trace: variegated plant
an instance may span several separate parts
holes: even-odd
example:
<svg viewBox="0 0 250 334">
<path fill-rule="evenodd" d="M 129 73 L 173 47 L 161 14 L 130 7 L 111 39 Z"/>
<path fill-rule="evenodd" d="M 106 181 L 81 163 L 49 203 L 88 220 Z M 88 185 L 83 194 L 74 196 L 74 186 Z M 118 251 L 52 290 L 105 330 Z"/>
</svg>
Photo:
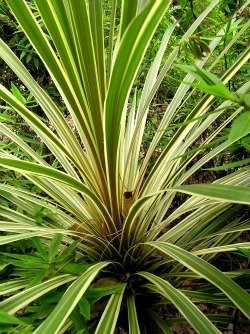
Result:
<svg viewBox="0 0 250 334">
<path fill-rule="evenodd" d="M 170 103 L 166 106 L 162 119 L 143 157 L 141 150 L 149 109 L 160 84 L 176 63 L 181 46 L 192 38 L 203 21 L 218 4 L 220 0 L 212 0 L 209 5 L 190 26 L 176 47 L 170 48 L 169 41 L 178 23 L 170 24 L 164 35 L 158 51 L 150 66 L 142 91 L 136 90 L 134 83 L 157 26 L 169 9 L 170 0 L 136 0 L 110 1 L 109 36 L 105 36 L 103 24 L 103 7 L 108 3 L 98 0 L 34 0 L 32 11 L 28 0 L 6 0 L 18 23 L 28 38 L 45 66 L 73 121 L 75 130 L 69 125 L 62 112 L 44 89 L 35 81 L 21 62 L 4 42 L 0 40 L 0 56 L 15 73 L 42 109 L 45 117 L 39 117 L 5 87 L 0 84 L 0 98 L 20 115 L 53 155 L 58 167 L 53 167 L 8 126 L 0 122 L 0 131 L 18 146 L 24 158 L 10 150 L 8 146 L 0 151 L 0 165 L 21 174 L 47 195 L 41 196 L 6 183 L 1 182 L 0 197 L 5 203 L 0 205 L 0 244 L 5 245 L 22 240 L 32 240 L 34 253 L 23 255 L 4 254 L 6 261 L 16 265 L 11 281 L 0 283 L 1 293 L 4 297 L 0 303 L 1 326 L 14 325 L 17 333 L 117 333 L 120 327 L 132 334 L 157 332 L 172 333 L 171 324 L 175 321 L 187 322 L 200 334 L 220 333 L 215 322 L 230 321 L 230 317 L 203 314 L 198 304 L 206 302 L 238 309 L 246 316 L 250 316 L 250 296 L 237 281 L 246 271 L 222 272 L 213 265 L 216 254 L 249 248 L 249 243 L 239 242 L 238 236 L 249 228 L 249 219 L 242 208 L 250 203 L 250 169 L 246 166 L 210 184 L 187 184 L 192 176 L 205 164 L 246 134 L 244 131 L 228 138 L 218 136 L 243 111 L 244 105 L 238 105 L 229 100 L 220 100 L 216 94 L 201 95 L 182 123 L 173 125 L 196 91 L 192 84 L 196 78 L 194 73 L 187 74 Z M 196 62 L 197 68 L 208 67 L 212 71 L 250 25 L 235 15 L 232 22 L 240 27 L 218 56 L 213 58 L 213 52 L 222 41 L 225 31 L 224 27 L 219 30 Z M 220 78 L 226 85 L 250 58 L 249 44 L 235 62 Z M 209 132 L 199 149 L 195 148 L 200 137 L 211 125 L 213 130 Z M 244 82 L 237 92 L 242 96 L 250 89 L 250 82 Z M 156 153 L 163 137 L 170 133 L 169 142 Z M 173 318 L 164 319 L 164 314 L 173 314 Z M 248 6 L 250 1 L 245 1 L 242 11 Z M 37 206 L 40 216 L 37 220 Z"/>
</svg>

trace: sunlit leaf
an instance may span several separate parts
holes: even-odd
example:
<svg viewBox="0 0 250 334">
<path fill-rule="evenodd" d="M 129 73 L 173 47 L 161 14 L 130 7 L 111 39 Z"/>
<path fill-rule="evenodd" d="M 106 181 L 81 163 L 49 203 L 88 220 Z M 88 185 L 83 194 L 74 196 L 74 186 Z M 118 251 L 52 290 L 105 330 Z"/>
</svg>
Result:
<svg viewBox="0 0 250 334">
<path fill-rule="evenodd" d="M 250 133 L 250 112 L 245 112 L 239 116 L 233 123 L 231 127 L 230 133 L 228 138 L 229 142 L 234 142 L 239 139 L 243 137 L 244 137 Z"/>
</svg>

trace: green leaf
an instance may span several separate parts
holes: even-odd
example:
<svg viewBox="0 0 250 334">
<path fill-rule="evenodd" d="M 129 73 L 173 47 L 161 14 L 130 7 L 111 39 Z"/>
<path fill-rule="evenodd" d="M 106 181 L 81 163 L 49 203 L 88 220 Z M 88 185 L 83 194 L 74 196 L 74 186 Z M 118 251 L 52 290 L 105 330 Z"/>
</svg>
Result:
<svg viewBox="0 0 250 334">
<path fill-rule="evenodd" d="M 63 250 L 61 254 L 57 256 L 57 260 L 58 262 L 60 261 L 64 262 L 70 257 L 73 255 L 74 255 L 76 249 L 79 242 L 80 241 L 75 241 L 73 242 L 67 247 Z"/>
<path fill-rule="evenodd" d="M 179 191 L 185 193 L 193 195 L 197 195 L 216 200 L 221 201 L 236 203 L 246 204 L 250 204 L 250 188 L 248 187 L 225 185 L 216 183 L 212 184 L 198 184 L 186 185 L 178 187 L 170 188 L 173 190 Z"/>
<path fill-rule="evenodd" d="M 35 237 L 31 238 L 31 240 L 33 244 L 36 248 L 38 250 L 39 254 L 43 259 L 47 259 L 47 255 L 48 257 L 46 250 L 41 241 L 39 237 Z"/>
<path fill-rule="evenodd" d="M 5 122 L 3 123 L 7 122 L 10 123 L 14 123 L 13 117 L 12 119 L 9 115 L 5 114 L 0 114 L 0 122 Z"/>
<path fill-rule="evenodd" d="M 92 266 L 89 264 L 85 264 L 71 263 L 68 263 L 64 264 L 55 264 L 55 267 L 60 271 L 64 273 L 75 275 L 79 275 L 85 273 L 87 269 L 88 269 Z"/>
<path fill-rule="evenodd" d="M 0 324 L 24 324 L 26 323 L 21 320 L 12 315 L 11 315 L 4 311 L 0 310 Z"/>
<path fill-rule="evenodd" d="M 248 259 L 250 259 L 250 249 L 246 249 L 242 248 L 239 247 L 238 249 L 240 253 Z"/>
<path fill-rule="evenodd" d="M 41 283 L 45 276 L 48 274 L 49 270 L 50 269 L 45 268 L 45 269 L 40 270 L 37 275 L 35 275 L 33 279 L 31 281 L 27 286 L 27 288 L 33 287 Z"/>
<path fill-rule="evenodd" d="M 248 136 L 247 136 L 240 141 L 242 142 L 240 142 L 243 147 L 249 151 L 250 151 L 250 135 Z"/>
<path fill-rule="evenodd" d="M 182 292 L 175 288 L 168 282 L 157 276 L 147 272 L 141 272 L 138 274 L 144 277 L 155 285 L 155 290 L 160 294 L 171 301 L 199 334 L 219 334 L 221 333 L 206 317 Z M 154 245 L 158 243 L 154 243 Z M 153 243 L 150 244 L 153 245 Z"/>
<path fill-rule="evenodd" d="M 23 308 L 35 300 L 57 287 L 67 283 L 75 279 L 75 278 L 70 275 L 60 275 L 40 284 L 33 287 L 20 292 L 6 299 L 0 303 L 0 306 L 1 310 L 5 311 L 11 314 L 12 314 Z"/>
<path fill-rule="evenodd" d="M 118 197 L 117 191 L 118 169 L 118 165 L 119 143 L 121 139 L 121 121 L 126 110 L 125 106 L 134 80 L 154 32 L 168 8 L 170 1 L 163 0 L 155 1 L 149 0 L 143 9 L 130 24 L 124 34 L 115 60 L 110 80 L 109 88 L 105 102 L 105 122 L 104 126 L 105 132 L 105 146 L 108 169 L 108 179 L 110 186 L 110 193 L 112 200 L 112 204 L 117 205 Z M 120 220 L 120 213 L 115 209 L 114 214 L 117 220 Z"/>
<path fill-rule="evenodd" d="M 118 284 L 114 286 L 101 287 L 95 288 L 97 287 L 91 287 L 87 290 L 85 295 L 86 297 L 87 298 L 93 300 L 97 299 L 119 292 L 124 289 L 124 284 Z"/>
<path fill-rule="evenodd" d="M 7 261 L 9 260 L 8 258 L 13 258 L 17 259 L 22 260 L 23 264 L 24 262 L 37 263 L 44 263 L 44 261 L 43 261 L 39 258 L 33 255 L 16 254 L 6 253 L 0 253 L 7 257 Z"/>
<path fill-rule="evenodd" d="M 216 268 L 202 259 L 172 244 L 160 242 L 150 242 L 148 244 L 158 249 L 166 254 L 170 256 L 188 268 L 196 273 L 201 277 L 207 280 L 219 288 L 247 317 L 250 317 L 250 311 L 249 307 L 250 303 L 250 295 L 237 284 Z"/>
<path fill-rule="evenodd" d="M 19 160 L 6 158 L 4 157 L 0 157 L 0 165 L 5 166 L 20 172 L 25 173 L 43 176 L 49 178 L 65 183 L 71 187 L 77 190 L 82 192 L 93 201 L 102 213 L 106 221 L 111 223 L 107 226 L 111 227 L 114 224 L 106 208 L 101 200 L 85 185 L 74 178 L 65 173 L 56 170 L 49 167 L 42 166 L 35 163 L 21 161 Z"/>
<path fill-rule="evenodd" d="M 250 108 L 250 94 L 245 94 L 242 96 L 242 100 L 245 105 L 249 110 Z"/>
<path fill-rule="evenodd" d="M 193 87 L 195 87 L 202 91 L 206 93 L 223 99 L 228 100 L 235 102 L 235 95 L 228 90 L 225 85 L 210 85 L 203 83 L 196 83 L 184 82 Z"/>
<path fill-rule="evenodd" d="M 62 234 L 56 234 L 53 238 L 51 242 L 51 243 L 48 256 L 49 261 L 52 261 L 55 257 L 58 251 L 61 244 L 61 243 L 63 236 Z"/>
<path fill-rule="evenodd" d="M 176 66 L 187 72 L 192 74 L 198 81 L 201 81 L 198 83 L 187 82 L 183 82 L 193 87 L 195 87 L 204 92 L 209 94 L 223 99 L 232 101 L 240 104 L 240 100 L 237 96 L 237 95 L 229 91 L 229 90 L 218 77 L 214 74 L 206 70 L 195 65 L 194 66 L 186 65 L 178 65 Z"/>
<path fill-rule="evenodd" d="M 185 72 L 190 73 L 198 80 L 202 83 L 208 86 L 224 86 L 224 85 L 220 79 L 214 74 L 206 70 L 195 65 L 194 66 L 188 65 L 175 65 L 178 67 L 185 71 Z"/>
<path fill-rule="evenodd" d="M 250 112 L 244 112 L 234 121 L 231 127 L 230 133 L 228 138 L 229 142 L 234 142 L 249 134 L 250 134 Z"/>
<path fill-rule="evenodd" d="M 12 83 L 11 84 L 11 90 L 14 96 L 23 104 L 27 103 L 26 102 L 26 100 L 23 96 L 19 89 Z"/>
<path fill-rule="evenodd" d="M 35 236 L 40 236 L 47 237 L 54 234 L 55 232 L 51 229 L 50 231 L 49 228 L 47 232 L 43 231 L 45 230 L 41 231 L 31 232 L 14 234 L 10 235 L 0 236 L 0 245 L 2 245 L 25 239 L 29 239 Z"/>
<path fill-rule="evenodd" d="M 156 312 L 150 311 L 149 312 L 150 315 L 157 324 L 161 330 L 164 334 L 173 334 L 173 333 L 165 320 L 162 319 Z"/>
<path fill-rule="evenodd" d="M 110 297 L 109 301 L 104 311 L 95 331 L 95 334 L 101 334 L 106 333 L 113 334 L 115 329 L 117 320 L 120 310 L 124 292 L 125 290 L 125 285 L 124 288 L 119 291 L 121 292 L 118 292 Z"/>
<path fill-rule="evenodd" d="M 73 283 L 69 287 L 55 308 L 45 321 L 36 329 L 34 333 L 39 334 L 45 334 L 58 333 L 60 329 L 63 325 L 87 289 L 95 277 L 101 269 L 107 266 L 108 262 L 102 262 L 96 264 L 92 266 L 82 275 Z"/>
<path fill-rule="evenodd" d="M 128 316 L 129 328 L 129 334 L 140 334 L 140 329 L 138 321 L 137 313 L 136 309 L 135 300 L 134 296 L 130 295 L 132 296 L 128 296 L 127 301 Z"/>
<path fill-rule="evenodd" d="M 78 309 L 79 308 L 75 308 L 70 315 L 70 319 L 72 322 L 74 326 L 74 328 L 78 333 L 78 331 L 87 330 L 88 328 L 86 322 L 84 318 Z M 64 332 L 64 329 L 61 330 Z"/>
<path fill-rule="evenodd" d="M 82 297 L 79 302 L 79 306 L 81 314 L 88 320 L 90 319 L 91 313 L 90 305 L 87 299 L 83 297 Z"/>
<path fill-rule="evenodd" d="M 0 284 L 0 291 L 1 295 L 3 295 L 8 294 L 17 290 L 19 290 L 25 288 L 25 287 L 28 282 L 28 280 L 26 279 L 18 279 L 16 280 L 12 279 L 11 281 L 5 282 Z"/>
<path fill-rule="evenodd" d="M 131 3 L 132 2 L 128 0 L 124 0 L 122 3 L 122 14 L 121 18 L 122 18 L 121 24 L 119 32 L 120 33 L 120 37 L 121 39 L 125 31 L 131 22 L 136 16 L 137 8 L 137 0 Z"/>
<path fill-rule="evenodd" d="M 4 264 L 0 265 L 0 273 L 4 272 L 9 264 L 7 263 L 8 264 Z"/>
<path fill-rule="evenodd" d="M 250 158 L 242 160 L 238 161 L 235 161 L 235 162 L 216 167 L 208 168 L 204 168 L 204 170 L 208 170 L 217 171 L 226 170 L 242 166 L 247 165 L 249 165 L 250 161 Z"/>
</svg>

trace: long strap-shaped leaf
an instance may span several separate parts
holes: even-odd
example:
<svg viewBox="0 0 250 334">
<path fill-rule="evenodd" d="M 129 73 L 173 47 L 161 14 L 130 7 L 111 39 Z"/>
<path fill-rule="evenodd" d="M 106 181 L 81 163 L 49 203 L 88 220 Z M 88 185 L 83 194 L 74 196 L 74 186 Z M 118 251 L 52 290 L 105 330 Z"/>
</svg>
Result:
<svg viewBox="0 0 250 334">
<path fill-rule="evenodd" d="M 33 78 L 25 67 L 17 57 L 7 45 L 0 39 L 0 56 L 8 65 L 29 90 L 35 98 L 55 128 L 60 137 L 63 141 L 65 145 L 70 147 L 70 151 L 75 158 L 79 159 L 83 165 L 83 169 L 89 169 L 89 164 L 84 153 L 71 130 L 69 125 L 58 108 L 49 96 L 38 84 Z"/>
<path fill-rule="evenodd" d="M 45 238 L 52 238 L 53 235 L 57 232 L 59 232 L 60 231 L 58 230 L 57 230 L 52 229 L 47 231 L 49 232 L 37 230 L 34 232 L 28 232 L 15 234 L 0 236 L 0 245 L 2 245 L 18 241 L 20 240 L 29 239 L 33 237 L 38 236 Z M 63 230 L 60 232 L 61 233 Z M 11 232 L 13 232 L 12 230 Z"/>
<path fill-rule="evenodd" d="M 23 289 L 29 282 L 29 280 L 27 279 L 15 279 L 17 280 L 12 280 L 8 282 L 1 283 L 0 286 L 0 294 L 2 295 L 11 293 L 17 290 Z"/>
<path fill-rule="evenodd" d="M 53 333 L 54 334 L 58 333 L 60 329 L 83 295 L 95 277 L 101 269 L 107 266 L 108 262 L 102 262 L 92 266 L 71 285 L 65 293 L 58 304 L 49 316 L 38 328 L 34 333 L 39 334 L 49 334 Z"/>
<path fill-rule="evenodd" d="M 98 88 L 100 92 L 101 101 L 103 107 L 103 102 L 105 97 L 106 89 L 106 78 L 105 57 L 106 55 L 104 43 L 103 18 L 104 10 L 106 3 L 103 8 L 102 1 L 89 1 L 89 16 L 93 42 L 93 48 L 95 53 L 96 65 L 97 72 L 98 76 L 97 83 L 98 81 Z M 90 80 L 91 81 L 93 80 L 91 75 Z"/>
<path fill-rule="evenodd" d="M 119 145 L 121 133 L 121 121 L 126 111 L 125 105 L 134 79 L 137 73 L 148 45 L 157 26 L 168 7 L 169 0 L 150 0 L 140 14 L 131 22 L 122 39 L 114 65 L 112 72 L 105 105 L 105 111 L 104 132 L 106 153 L 107 165 L 107 173 L 112 201 L 113 214 L 117 221 L 120 221 L 119 206 L 119 196 L 117 187 L 117 183 L 119 179 L 118 166 L 120 149 Z"/>
<path fill-rule="evenodd" d="M 38 24 L 35 20 L 30 10 L 26 1 L 22 0 L 18 1 L 8 0 L 7 2 L 13 13 L 27 36 L 30 40 L 36 50 L 49 70 L 54 82 L 57 86 L 60 92 L 65 95 L 65 101 L 68 101 L 71 106 L 77 110 L 81 109 L 80 104 L 77 97 L 76 98 L 74 87 L 72 87 L 73 82 L 70 82 L 66 73 L 52 48 L 49 43 L 47 38 Z M 45 4 L 47 6 L 47 0 Z M 75 74 L 74 70 L 72 74 Z M 67 51 L 65 48 L 65 52 Z"/>
<path fill-rule="evenodd" d="M 90 125 L 94 128 L 93 135 L 96 139 L 96 145 L 101 147 L 99 153 L 103 152 L 103 147 L 101 115 L 102 105 L 99 96 L 99 85 L 96 66 L 88 13 L 88 6 L 87 1 L 71 1 L 67 0 L 61 1 L 35 0 L 36 4 L 57 49 L 61 61 L 79 100 L 83 106 L 86 105 L 86 110 L 84 113 L 87 119 L 89 119 Z M 84 90 L 82 89 L 83 85 L 79 73 L 81 73 L 77 67 L 75 52 L 80 60 L 85 57 L 84 64 L 79 63 L 84 67 L 83 81 L 85 83 Z M 82 45 L 84 45 L 84 51 L 82 51 Z"/>
<path fill-rule="evenodd" d="M 163 37 L 159 48 L 154 60 L 151 65 L 146 78 L 144 84 L 137 111 L 133 126 L 130 130 L 127 123 L 126 130 L 126 137 L 125 142 L 128 147 L 129 151 L 126 155 L 126 161 L 125 165 L 124 172 L 125 173 L 123 178 L 125 185 L 129 189 L 135 189 L 135 180 L 138 173 L 138 167 L 139 154 L 143 136 L 145 129 L 148 109 L 154 95 L 152 92 L 153 90 L 155 94 L 155 86 L 159 87 L 160 82 L 156 80 L 158 79 L 157 75 L 159 71 L 163 56 L 168 45 L 169 40 L 173 31 L 177 24 L 171 24 L 165 32 Z M 128 117 L 132 116 L 131 109 Z"/>
<path fill-rule="evenodd" d="M 64 145 L 52 131 L 35 115 L 30 111 L 13 95 L 1 84 L 0 85 L 0 98 L 4 100 L 6 102 L 12 107 L 27 121 L 31 123 L 34 127 L 35 131 L 42 134 L 42 138 L 46 143 L 46 139 L 53 143 L 57 149 L 59 149 L 67 155 L 68 155 L 67 148 L 66 150 Z"/>
<path fill-rule="evenodd" d="M 250 311 L 249 307 L 250 303 L 250 295 L 238 285 L 219 270 L 199 257 L 192 254 L 172 244 L 159 242 L 153 242 L 149 243 L 146 243 L 158 249 L 179 262 L 216 286 L 227 295 L 230 300 L 248 317 L 250 317 Z"/>
<path fill-rule="evenodd" d="M 106 333 L 113 334 L 115 329 L 118 316 L 120 311 L 122 299 L 125 290 L 125 285 L 124 288 L 115 294 L 113 294 L 110 298 L 108 303 L 100 320 L 96 329 L 95 334 L 102 334 Z"/>
<path fill-rule="evenodd" d="M 0 165 L 20 172 L 24 174 L 32 174 L 49 178 L 65 183 L 74 189 L 79 191 L 83 193 L 93 201 L 99 210 L 101 215 L 102 215 L 106 222 L 109 222 L 109 227 L 114 226 L 113 222 L 106 208 L 99 198 L 89 190 L 89 188 L 82 183 L 62 172 L 56 170 L 49 167 L 41 166 L 37 164 L 33 163 L 20 161 L 15 159 L 9 159 L 4 157 L 0 157 Z M 114 230 L 109 232 L 115 232 Z"/>
<path fill-rule="evenodd" d="M 147 177 L 147 179 L 143 186 L 143 193 L 146 188 L 150 189 L 153 186 L 157 185 L 157 188 L 153 191 L 157 191 L 163 184 L 166 180 L 164 182 L 164 177 L 166 168 L 166 164 L 174 158 L 175 158 L 178 151 L 180 147 L 183 148 L 182 144 L 180 145 L 182 139 L 186 140 L 187 134 L 191 131 L 190 128 L 192 129 L 193 125 L 188 125 L 179 129 L 172 138 L 170 142 L 164 150 Z M 248 60 L 250 56 L 250 52 L 247 48 L 238 58 L 236 62 L 226 72 L 221 79 L 222 79 L 224 83 L 228 82 L 233 76 Z M 204 113 L 209 105 L 215 98 L 211 96 L 206 96 L 197 105 L 189 115 L 187 119 L 191 119 Z M 172 104 L 176 97 L 180 102 L 181 100 L 180 96 L 176 93 L 175 97 L 172 101 L 170 105 Z M 167 110 L 164 115 L 163 119 L 170 116 Z M 189 73 L 185 80 L 188 78 L 188 80 L 192 79 Z M 196 133 L 196 139 L 200 135 L 197 131 Z M 164 133 L 161 131 L 157 132 L 162 135 Z M 186 150 L 184 146 L 184 150 L 180 153 L 182 154 Z M 160 124 L 158 130 L 162 129 Z M 184 85 L 181 84 L 178 90 Z M 153 141 L 154 141 L 158 134 L 156 134 Z M 188 87 L 183 86 L 184 90 Z M 167 177 L 170 178 L 171 174 Z M 153 145 L 151 143 L 150 147 Z M 171 166 L 173 163 L 171 161 Z M 208 127 L 208 123 L 206 127 Z M 167 124 L 165 128 L 166 130 Z"/>
<path fill-rule="evenodd" d="M 23 30 L 33 46 L 41 58 L 44 64 L 47 68 L 71 115 L 73 119 L 78 132 L 84 146 L 89 155 L 91 155 L 93 164 L 96 168 L 96 174 L 99 174 L 105 185 L 105 178 L 103 174 L 103 167 L 101 166 L 100 155 L 97 151 L 97 145 L 95 141 L 95 135 L 92 130 L 93 123 L 90 119 L 91 115 L 89 109 L 84 93 L 81 82 L 75 68 L 70 51 L 70 43 L 64 45 L 69 67 L 65 67 L 61 60 L 59 60 L 57 55 L 50 44 L 47 37 L 34 17 L 26 1 L 24 0 L 17 1 L 7 0 L 8 4 Z M 65 42 L 64 34 L 60 35 L 65 31 L 61 27 L 61 22 L 56 21 L 55 29 L 59 29 L 60 37 L 64 38 L 63 42 Z M 44 1 L 44 5 L 51 5 L 57 3 L 54 1 L 52 2 Z"/>
<path fill-rule="evenodd" d="M 159 127 L 157 132 L 155 134 L 143 162 L 141 169 L 140 184 L 145 177 L 146 166 L 149 162 L 150 158 L 161 139 L 164 133 L 162 130 L 166 129 L 171 119 L 172 118 L 185 95 L 188 89 L 188 87 L 181 84 L 178 88 L 174 97 L 168 106 L 164 114 Z M 213 8 L 218 4 L 219 0 L 212 0 L 209 5 L 199 16 L 182 37 L 181 42 L 183 42 L 192 35 Z M 178 53 L 177 47 L 172 52 L 175 60 Z M 192 80 L 189 76 L 189 81 Z M 173 58 L 172 61 L 173 63 Z"/>
<path fill-rule="evenodd" d="M 150 314 L 150 315 L 164 334 L 173 334 L 173 333 L 169 327 L 165 320 L 164 320 L 155 312 L 152 311 L 148 313 Z"/>
<path fill-rule="evenodd" d="M 100 192 L 105 189 L 103 181 L 99 181 L 99 179 L 96 173 L 93 169 L 90 162 L 89 157 L 82 149 L 81 145 L 77 141 L 68 123 L 64 118 L 62 113 L 49 96 L 37 83 L 30 74 L 21 62 L 6 44 L 0 39 L 0 56 L 11 68 L 30 91 L 45 113 L 56 130 L 64 144 L 65 148 L 70 147 L 70 152 L 74 158 L 73 162 L 74 162 L 81 173 L 89 180 L 91 174 L 96 177 L 91 177 L 92 182 L 94 182 L 98 188 L 101 187 Z M 30 125 L 33 129 L 33 124 L 30 122 Z M 28 120 L 32 122 L 32 118 Z M 35 126 L 38 124 L 34 124 Z"/>
<path fill-rule="evenodd" d="M 1 220 L 3 220 L 3 216 L 4 217 L 11 220 L 12 221 L 19 223 L 20 221 L 28 226 L 33 226 L 36 224 L 34 219 L 31 218 L 26 215 L 16 211 L 10 208 L 0 205 L 0 210 Z"/>
<path fill-rule="evenodd" d="M 59 162 L 64 170 L 70 175 L 76 178 L 80 178 L 79 177 L 72 167 L 72 165 L 61 151 L 59 147 L 55 146 L 53 142 L 43 133 L 41 133 L 38 129 L 36 132 L 44 142 Z M 0 134 L 1 132 L 6 135 L 14 142 L 20 147 L 20 149 L 27 153 L 37 162 L 38 162 L 43 165 L 47 165 L 48 167 L 48 163 L 44 160 L 30 147 L 12 130 L 2 124 L 0 124 Z M 17 108 L 15 110 L 18 112 Z M 0 91 L 0 95 L 1 97 L 1 93 Z"/>
<path fill-rule="evenodd" d="M 158 290 L 158 293 L 162 295 L 171 301 L 195 329 L 199 334 L 217 334 L 221 333 L 206 317 L 183 293 L 175 288 L 168 282 L 150 273 L 146 272 L 140 272 L 139 274 L 147 279 L 155 285 L 155 290 Z"/>
<path fill-rule="evenodd" d="M 213 184 L 195 184 L 191 185 L 187 185 L 173 188 L 172 189 L 185 193 L 193 195 L 197 195 L 206 197 L 221 201 L 221 200 L 230 202 L 235 203 L 246 204 L 250 204 L 250 187 L 235 186 L 231 185 Z"/>
<path fill-rule="evenodd" d="M 53 278 L 34 287 L 25 290 L 18 293 L 13 296 L 6 299 L 2 302 L 0 304 L 0 308 L 10 314 L 14 314 L 14 313 L 28 305 L 30 303 L 52 290 L 59 286 L 74 280 L 73 276 L 66 274 L 68 275 L 61 275 Z"/>
<path fill-rule="evenodd" d="M 129 334 L 140 334 L 140 329 L 138 321 L 137 313 L 136 308 L 134 295 L 133 297 L 132 295 L 127 298 L 128 320 L 129 326 Z"/>
<path fill-rule="evenodd" d="M 144 204 L 149 200 L 158 194 L 156 192 L 155 194 L 151 194 L 147 196 L 141 198 L 136 201 L 132 206 L 129 211 L 128 215 L 125 220 L 123 226 L 121 237 L 121 248 L 124 243 L 127 247 L 130 243 L 130 239 L 131 239 L 137 235 L 139 227 L 138 224 L 136 224 L 138 216 L 143 208 Z"/>
<path fill-rule="evenodd" d="M 123 1 L 122 2 L 122 7 L 121 11 L 122 11 L 120 28 L 119 31 L 119 38 L 121 39 L 123 35 L 130 23 L 134 18 L 136 16 L 137 8 L 137 4 L 138 0 L 135 0 L 131 2 L 130 0 L 125 0 Z"/>
</svg>

